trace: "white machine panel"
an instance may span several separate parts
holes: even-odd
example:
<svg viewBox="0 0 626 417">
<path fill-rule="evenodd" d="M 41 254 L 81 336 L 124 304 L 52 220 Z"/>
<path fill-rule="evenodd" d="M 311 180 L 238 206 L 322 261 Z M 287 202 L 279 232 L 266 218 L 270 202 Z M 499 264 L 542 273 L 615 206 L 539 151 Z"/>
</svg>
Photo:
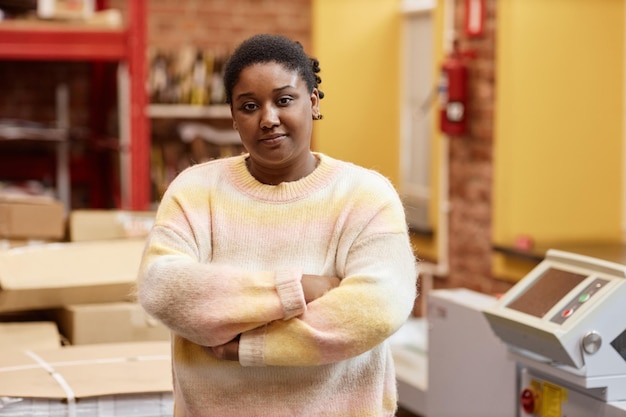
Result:
<svg viewBox="0 0 626 417">
<path fill-rule="evenodd" d="M 545 259 L 492 306 L 484 311 L 486 317 L 496 335 L 507 344 L 517 362 L 524 366 L 580 389 L 584 394 L 605 402 L 626 400 L 626 266 L 598 259 L 561 251 L 549 250 Z"/>
<path fill-rule="evenodd" d="M 429 295 L 428 304 L 428 321 L 429 325 L 428 346 L 428 399 L 426 417 L 515 417 L 517 374 L 515 362 L 508 357 L 506 345 L 493 334 L 483 314 L 483 309 L 494 304 L 497 298 L 467 289 L 465 288 L 432 290 Z"/>
</svg>

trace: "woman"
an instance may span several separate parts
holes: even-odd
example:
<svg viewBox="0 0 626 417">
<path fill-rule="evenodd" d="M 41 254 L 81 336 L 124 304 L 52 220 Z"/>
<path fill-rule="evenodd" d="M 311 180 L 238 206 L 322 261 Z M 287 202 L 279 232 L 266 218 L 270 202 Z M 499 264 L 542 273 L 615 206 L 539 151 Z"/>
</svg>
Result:
<svg viewBox="0 0 626 417">
<path fill-rule="evenodd" d="M 138 296 L 145 309 L 172 329 L 172 360 L 176 416 L 299 416 L 394 416 L 397 399 L 393 361 L 386 339 L 402 325 L 411 312 L 416 292 L 416 267 L 401 203 L 391 183 L 378 173 L 310 151 L 313 121 L 320 119 L 319 62 L 309 58 L 298 43 L 277 35 L 257 35 L 243 42 L 232 55 L 225 69 L 225 89 L 234 124 L 248 153 L 239 156 L 211 161 L 188 168 L 174 180 L 163 197 L 142 261 L 138 283 Z"/>
</svg>

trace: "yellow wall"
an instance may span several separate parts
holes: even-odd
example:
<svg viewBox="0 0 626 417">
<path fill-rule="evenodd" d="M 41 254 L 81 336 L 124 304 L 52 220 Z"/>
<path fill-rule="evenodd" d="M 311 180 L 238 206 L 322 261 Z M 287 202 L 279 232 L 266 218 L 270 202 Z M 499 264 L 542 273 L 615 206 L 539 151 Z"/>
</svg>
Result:
<svg viewBox="0 0 626 417">
<path fill-rule="evenodd" d="M 542 242 L 619 240 L 621 235 L 624 66 L 624 6 L 622 0 L 549 0 L 500 0 L 498 4 L 497 87 L 495 144 L 494 241 L 505 244 L 512 242 L 518 234 L 527 234 Z"/>
<path fill-rule="evenodd" d="M 335 157 L 376 169 L 399 186 L 400 106 L 400 93 L 402 25 L 401 0 L 313 0 L 313 55 L 320 59 L 322 83 L 320 87 L 327 97 L 320 102 L 324 120 L 315 124 L 314 148 Z M 434 136 L 432 151 L 432 194 L 430 210 L 432 214 L 434 231 L 438 229 L 436 222 L 438 210 L 439 153 L 439 140 Z M 440 58 L 443 53 L 442 27 L 443 23 L 442 2 L 437 2 L 435 13 L 435 52 L 433 73 L 438 75 Z M 412 236 L 420 257 L 433 260 L 437 258 L 437 237 Z M 439 132 L 434 124 L 433 132 Z"/>
<path fill-rule="evenodd" d="M 519 234 L 529 235 L 540 243 L 584 241 L 620 241 L 622 236 L 624 80 L 624 0 L 497 0 L 496 98 L 494 148 L 493 239 L 498 244 L 511 245 Z M 377 169 L 397 184 L 399 143 L 399 88 L 402 16 L 399 12 L 400 0 L 313 0 L 313 52 L 321 61 L 322 90 L 328 95 L 321 103 L 325 119 L 316 125 L 314 148 L 333 156 Z M 437 2 L 435 60 L 436 67 L 441 57 L 441 2 Z"/>
<path fill-rule="evenodd" d="M 494 166 L 494 241 L 509 246 L 519 234 L 525 234 L 544 245 L 561 242 L 620 241 L 622 224 L 622 171 L 624 72 L 624 26 L 625 16 L 623 0 L 498 0 L 496 115 Z M 503 259 L 496 259 L 496 273 L 504 266 Z"/>
<path fill-rule="evenodd" d="M 376 169 L 397 185 L 399 176 L 398 166 L 400 113 L 399 104 L 399 62 L 401 23 L 399 10 L 400 0 L 313 0 L 313 53 L 320 61 L 322 83 L 319 88 L 327 95 L 321 102 L 321 109 L 324 119 L 315 123 L 314 148 L 331 156 L 356 163 L 363 166 Z"/>
</svg>

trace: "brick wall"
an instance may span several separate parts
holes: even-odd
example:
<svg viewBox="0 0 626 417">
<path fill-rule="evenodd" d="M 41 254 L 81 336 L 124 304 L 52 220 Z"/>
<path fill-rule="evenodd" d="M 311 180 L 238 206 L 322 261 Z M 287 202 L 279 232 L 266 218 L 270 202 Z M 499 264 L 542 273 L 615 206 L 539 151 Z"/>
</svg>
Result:
<svg viewBox="0 0 626 417">
<path fill-rule="evenodd" d="M 303 43 L 306 51 L 310 50 L 311 26 L 311 0 L 147 0 L 148 22 L 147 39 L 150 46 L 164 48 L 177 48 L 183 45 L 191 45 L 206 49 L 231 49 L 245 38 L 257 33 L 266 32 L 283 34 Z M 126 0 L 109 0 L 109 6 L 125 10 Z"/>
<path fill-rule="evenodd" d="M 436 284 L 443 287 L 464 287 L 487 293 L 505 292 L 511 285 L 492 278 L 492 240 L 491 231 L 492 209 L 492 164 L 494 139 L 495 55 L 496 0 L 486 0 L 485 30 L 481 37 L 470 38 L 466 35 L 464 27 L 465 12 L 464 8 L 465 0 L 456 0 L 455 26 L 459 39 L 461 49 L 470 53 L 472 57 L 468 59 L 469 75 L 468 134 L 461 138 L 452 138 L 450 145 L 450 199 L 451 203 L 450 222 L 450 273 L 448 279 Z"/>
</svg>

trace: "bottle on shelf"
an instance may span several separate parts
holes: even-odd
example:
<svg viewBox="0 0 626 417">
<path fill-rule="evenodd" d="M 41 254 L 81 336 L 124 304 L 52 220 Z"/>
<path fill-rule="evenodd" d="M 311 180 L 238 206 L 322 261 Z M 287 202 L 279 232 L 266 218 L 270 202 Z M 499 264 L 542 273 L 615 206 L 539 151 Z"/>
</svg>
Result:
<svg viewBox="0 0 626 417">
<path fill-rule="evenodd" d="M 196 54 L 196 58 L 191 71 L 191 85 L 190 104 L 195 105 L 205 105 L 209 104 L 207 74 L 207 65 L 204 54 L 201 50 L 198 50 Z"/>
</svg>

